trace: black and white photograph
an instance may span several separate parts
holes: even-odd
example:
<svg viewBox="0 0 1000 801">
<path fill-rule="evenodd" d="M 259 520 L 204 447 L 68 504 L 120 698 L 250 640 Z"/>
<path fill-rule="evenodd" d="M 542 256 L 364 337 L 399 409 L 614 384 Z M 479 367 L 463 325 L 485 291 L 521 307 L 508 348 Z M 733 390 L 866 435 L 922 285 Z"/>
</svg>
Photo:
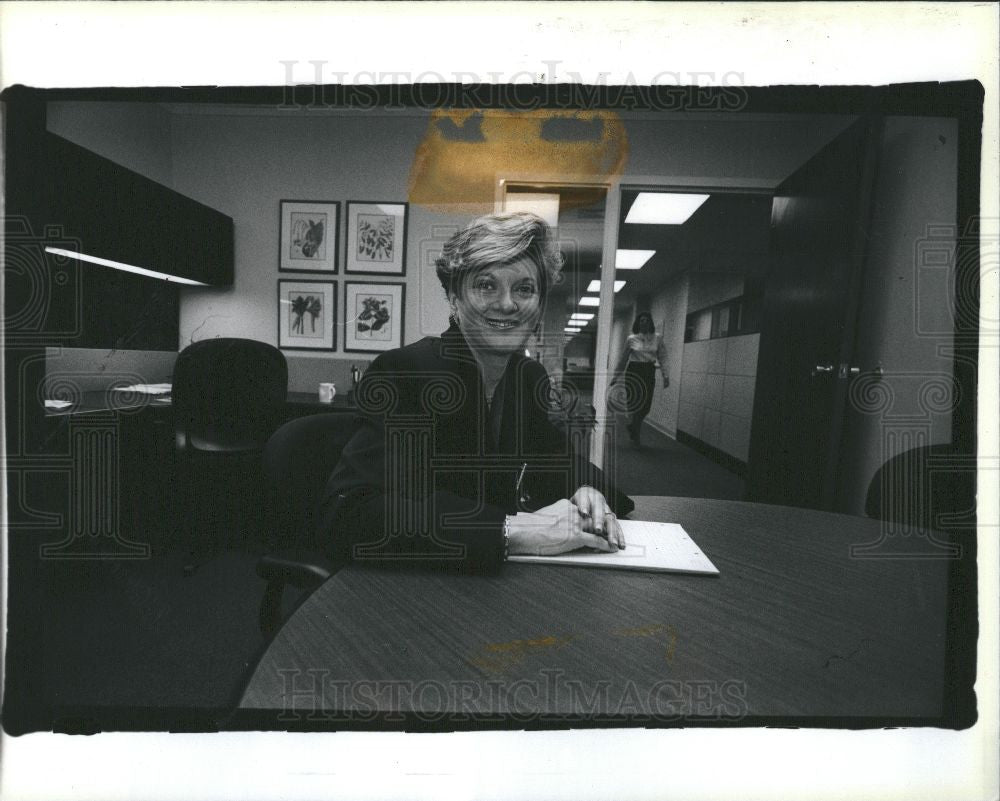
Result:
<svg viewBox="0 0 1000 801">
<path fill-rule="evenodd" d="M 280 205 L 280 253 L 279 270 L 283 272 L 320 272 L 333 274 L 337 272 L 337 262 L 340 202 L 298 201 L 281 200 Z"/>
<path fill-rule="evenodd" d="M 345 272 L 357 274 L 375 274 L 406 275 L 406 230 L 408 210 L 408 203 L 393 203 L 348 201 L 346 207 L 347 226 Z"/>
<path fill-rule="evenodd" d="M 0 796 L 106 798 L 129 786 L 135 797 L 739 797 L 995 797 L 997 605 L 997 165 L 997 78 L 970 64 L 996 68 L 1000 23 L 971 5 L 868 4 L 863 35 L 840 4 L 728 5 L 684 12 L 667 4 L 372 4 L 287 4 L 288 20 L 267 11 L 258 53 L 158 80 L 97 58 L 95 77 L 73 76 L 70 50 L 52 73 L 26 43 L 70 47 L 65 27 L 113 32 L 92 10 L 130 7 L 139 42 L 190 18 L 186 4 L 39 4 L 34 15 L 2 2 L 4 166 L 4 617 Z M 262 5 L 196 3 L 211 29 L 233 30 Z M 844 54 L 878 46 L 892 33 L 901 57 L 843 64 Z M 697 42 L 707 37 L 723 52 L 699 68 Z M 464 42 L 439 63 L 427 74 L 428 49 Z M 920 57 L 935 36 L 948 67 Z"/>
</svg>

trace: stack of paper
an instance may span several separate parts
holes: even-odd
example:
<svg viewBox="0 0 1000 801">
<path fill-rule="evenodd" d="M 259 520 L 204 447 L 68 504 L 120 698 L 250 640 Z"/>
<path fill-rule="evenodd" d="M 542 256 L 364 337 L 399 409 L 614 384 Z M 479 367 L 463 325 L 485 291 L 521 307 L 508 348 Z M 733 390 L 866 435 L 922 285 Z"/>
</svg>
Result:
<svg viewBox="0 0 1000 801">
<path fill-rule="evenodd" d="M 531 556 L 517 555 L 509 557 L 509 561 L 626 569 L 646 571 L 677 572 L 717 575 L 719 571 L 680 525 L 641 521 L 620 520 L 626 543 L 625 550 L 608 553 L 584 549 L 556 556 Z"/>
</svg>

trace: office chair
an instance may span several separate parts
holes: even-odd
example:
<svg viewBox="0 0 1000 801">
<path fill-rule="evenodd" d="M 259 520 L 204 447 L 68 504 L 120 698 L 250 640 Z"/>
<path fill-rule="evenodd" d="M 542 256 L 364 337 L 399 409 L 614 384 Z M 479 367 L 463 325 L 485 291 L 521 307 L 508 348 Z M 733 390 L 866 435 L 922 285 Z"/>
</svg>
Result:
<svg viewBox="0 0 1000 801">
<path fill-rule="evenodd" d="M 253 483 L 260 481 L 260 458 L 267 439 L 281 423 L 287 394 L 287 363 L 281 352 L 273 346 L 251 339 L 219 338 L 193 343 L 180 353 L 175 364 L 172 382 L 172 405 L 175 417 L 175 449 L 188 530 L 191 538 L 185 572 L 192 572 L 197 560 L 194 555 L 206 549 L 205 529 L 230 530 L 237 528 L 245 533 L 260 516 L 253 513 L 260 496 Z M 236 511 L 220 519 L 219 510 L 229 503 Z M 243 517 L 238 521 L 227 518 Z"/>
<path fill-rule="evenodd" d="M 301 418 L 285 423 L 267 442 L 263 456 L 268 514 L 267 554 L 258 561 L 257 574 L 268 582 L 260 607 L 260 629 L 265 635 L 273 632 L 282 616 L 282 602 L 285 586 L 290 585 L 306 592 L 302 598 L 331 576 L 336 566 L 315 529 L 317 507 L 328 479 L 339 459 L 342 451 L 356 430 L 356 416 L 349 412 L 330 412 Z"/>
<path fill-rule="evenodd" d="M 912 448 L 889 459 L 875 474 L 869 486 L 865 507 L 866 515 L 871 518 L 895 522 L 921 529 L 934 529 L 964 534 L 974 530 L 975 490 L 975 456 L 961 456 L 952 444 L 939 444 Z"/>
</svg>

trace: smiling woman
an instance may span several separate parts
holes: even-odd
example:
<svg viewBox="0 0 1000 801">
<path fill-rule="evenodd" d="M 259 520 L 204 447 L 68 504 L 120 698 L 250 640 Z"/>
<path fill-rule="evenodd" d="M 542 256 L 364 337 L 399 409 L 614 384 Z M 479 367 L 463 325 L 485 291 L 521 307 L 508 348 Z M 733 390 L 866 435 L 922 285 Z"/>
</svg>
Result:
<svg viewBox="0 0 1000 801">
<path fill-rule="evenodd" d="M 548 289 L 558 281 L 562 260 L 546 223 L 532 213 L 481 216 L 447 242 L 435 267 L 451 308 L 450 327 L 444 334 L 379 356 L 366 373 L 357 393 L 362 425 L 347 447 L 329 482 L 320 517 L 323 531 L 339 559 L 429 559 L 479 571 L 498 566 L 508 554 L 552 555 L 581 548 L 610 552 L 625 546 L 616 516 L 632 510 L 631 500 L 614 490 L 598 469 L 571 448 L 566 434 L 549 420 L 549 380 L 543 366 L 524 355 L 525 345 L 541 321 Z"/>
</svg>

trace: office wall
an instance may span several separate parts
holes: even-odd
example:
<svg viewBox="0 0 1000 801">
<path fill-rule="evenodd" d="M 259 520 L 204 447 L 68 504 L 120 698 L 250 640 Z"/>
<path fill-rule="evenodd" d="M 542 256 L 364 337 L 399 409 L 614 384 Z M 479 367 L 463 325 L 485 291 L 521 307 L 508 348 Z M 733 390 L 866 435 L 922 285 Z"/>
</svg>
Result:
<svg viewBox="0 0 1000 801">
<path fill-rule="evenodd" d="M 715 262 L 704 266 L 702 270 L 692 274 L 688 294 L 687 313 L 695 312 L 716 304 L 739 297 L 744 291 L 745 278 L 743 273 L 719 272 L 712 271 L 719 265 Z"/>
<path fill-rule="evenodd" d="M 181 317 L 181 343 L 222 335 L 238 335 L 275 343 L 277 335 L 277 279 L 295 279 L 295 273 L 278 273 L 279 204 L 282 199 L 341 201 L 341 218 L 345 217 L 347 200 L 406 201 L 411 158 L 427 125 L 422 117 L 394 115 L 318 116 L 175 114 L 173 136 L 175 189 L 232 216 L 235 224 L 235 279 L 233 288 L 210 290 L 184 290 Z M 413 342 L 430 332 L 439 333 L 447 325 L 447 306 L 429 261 L 433 253 L 456 226 L 468 219 L 410 206 L 407 227 L 407 273 L 405 277 L 345 276 L 343 270 L 345 224 L 342 218 L 337 243 L 340 265 L 338 353 L 343 353 L 343 281 L 403 281 L 406 286 L 405 342 Z M 330 353 L 300 353 L 297 358 L 331 358 Z M 320 276 L 301 274 L 302 279 L 317 280 Z"/>
<path fill-rule="evenodd" d="M 953 361 L 948 351 L 953 339 L 954 252 L 956 215 L 957 124 L 953 119 L 887 118 L 877 173 L 870 244 L 858 330 L 856 365 L 866 373 L 881 363 L 886 375 L 880 382 L 864 376 L 855 380 L 855 397 L 843 446 L 841 511 L 862 514 L 869 485 L 876 471 L 887 459 L 913 445 L 948 443 L 951 435 Z"/>
<path fill-rule="evenodd" d="M 685 319 L 689 303 L 690 277 L 686 272 L 669 279 L 651 301 L 650 308 L 657 330 L 663 337 L 668 352 L 668 370 L 671 385 L 665 390 L 662 386 L 662 377 L 658 374 L 656 380 L 656 387 L 647 422 L 671 437 L 677 437 L 679 402 L 682 390 L 682 375 Z"/>
<path fill-rule="evenodd" d="M 63 101 L 47 103 L 47 127 L 49 131 L 72 141 L 155 181 L 166 186 L 172 186 L 171 115 L 162 105 L 153 103 Z"/>
<path fill-rule="evenodd" d="M 274 343 L 277 339 L 276 280 L 297 277 L 292 273 L 277 273 L 278 211 L 280 199 L 361 200 L 406 200 L 412 161 L 429 125 L 426 111 L 307 114 L 264 109 L 119 104 L 55 103 L 52 129 L 233 217 L 235 230 L 235 285 L 225 289 L 184 289 L 181 302 L 180 345 L 215 336 L 243 336 Z M 625 173 L 660 177 L 671 184 L 698 183 L 737 186 L 775 185 L 850 123 L 850 117 L 832 115 L 799 117 L 714 115 L 624 115 L 628 140 Z M 460 225 L 485 208 L 427 209 L 413 204 L 408 221 L 407 274 L 406 283 L 406 343 L 441 332 L 447 323 L 447 306 L 429 264 L 444 240 Z M 301 372 L 295 364 L 318 358 L 329 364 L 329 376 L 338 381 L 358 356 L 343 353 L 343 333 L 339 329 L 337 353 L 288 353 L 293 384 Z M 342 315 L 343 287 L 338 299 Z"/>
<path fill-rule="evenodd" d="M 752 417 L 759 333 L 741 336 L 699 341 L 685 344 L 681 380 L 682 384 L 677 429 L 744 462 L 747 460 Z"/>
<path fill-rule="evenodd" d="M 184 290 L 181 320 L 181 343 L 210 336 L 237 334 L 274 342 L 276 334 L 275 287 L 277 277 L 278 202 L 284 198 L 406 200 L 412 160 L 429 124 L 426 115 L 373 113 L 312 118 L 301 114 L 256 116 L 231 114 L 179 113 L 172 116 L 174 188 L 233 217 L 236 230 L 236 283 L 231 290 Z M 844 116 L 802 120 L 701 121 L 693 118 L 670 121 L 628 120 L 628 172 L 673 176 L 700 175 L 739 182 L 778 182 L 846 125 Z M 408 234 L 406 342 L 438 333 L 447 325 L 447 307 L 429 264 L 433 252 L 454 228 L 470 218 L 468 210 L 448 214 L 411 205 Z"/>
<path fill-rule="evenodd" d="M 759 334 L 751 334 L 685 343 L 683 347 L 677 429 L 744 462 L 747 458 L 752 417 Z M 744 293 L 744 276 L 724 273 L 696 273 L 691 275 L 686 312 L 690 313 L 739 296 Z"/>
</svg>

